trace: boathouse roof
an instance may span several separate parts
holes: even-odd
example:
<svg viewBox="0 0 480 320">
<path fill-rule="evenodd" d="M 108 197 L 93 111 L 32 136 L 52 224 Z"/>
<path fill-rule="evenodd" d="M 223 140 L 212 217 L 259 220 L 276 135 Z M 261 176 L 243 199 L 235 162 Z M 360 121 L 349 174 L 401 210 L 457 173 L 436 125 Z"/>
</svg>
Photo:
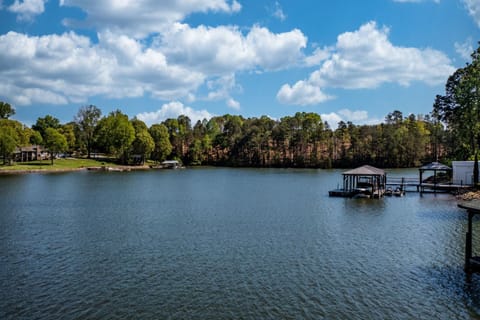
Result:
<svg viewBox="0 0 480 320">
<path fill-rule="evenodd" d="M 418 170 L 424 170 L 422 171 L 431 170 L 444 170 L 446 171 L 451 170 L 453 169 L 445 165 L 438 162 L 433 162 L 431 163 L 423 166 Z"/>
<path fill-rule="evenodd" d="M 368 176 L 381 176 L 385 175 L 385 171 L 381 169 L 368 165 L 364 165 L 364 166 L 344 172 L 343 175 L 349 175 Z"/>
</svg>

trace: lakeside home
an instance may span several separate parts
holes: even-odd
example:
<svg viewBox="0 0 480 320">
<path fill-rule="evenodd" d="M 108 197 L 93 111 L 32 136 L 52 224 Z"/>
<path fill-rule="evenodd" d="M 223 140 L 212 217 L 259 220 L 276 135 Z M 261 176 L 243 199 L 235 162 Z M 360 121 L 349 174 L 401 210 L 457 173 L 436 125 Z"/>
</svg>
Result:
<svg viewBox="0 0 480 320">
<path fill-rule="evenodd" d="M 48 158 L 48 152 L 44 151 L 42 147 L 38 145 L 32 145 L 30 146 L 18 147 L 14 152 L 13 158 L 15 162 L 26 162 L 30 161 L 43 160 Z"/>
</svg>

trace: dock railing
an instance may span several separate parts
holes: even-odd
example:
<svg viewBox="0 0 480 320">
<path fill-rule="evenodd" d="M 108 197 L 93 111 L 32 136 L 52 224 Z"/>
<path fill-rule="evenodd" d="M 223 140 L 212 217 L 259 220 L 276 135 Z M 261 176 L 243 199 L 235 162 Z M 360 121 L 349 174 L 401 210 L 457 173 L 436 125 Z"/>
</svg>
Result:
<svg viewBox="0 0 480 320">
<path fill-rule="evenodd" d="M 386 182 L 387 187 L 399 187 L 401 190 L 406 191 L 420 191 L 418 190 L 420 183 L 419 178 L 417 177 L 388 177 L 387 180 L 387 184 Z M 415 188 L 415 190 L 411 189 Z"/>
<path fill-rule="evenodd" d="M 464 184 L 463 181 L 452 181 L 447 183 L 443 182 L 432 183 L 426 182 L 420 182 L 418 177 L 388 177 L 386 185 L 392 188 L 399 188 L 404 191 L 428 192 L 428 190 L 437 191 L 445 191 L 452 192 L 458 191 L 461 189 L 469 188 L 470 186 Z"/>
</svg>

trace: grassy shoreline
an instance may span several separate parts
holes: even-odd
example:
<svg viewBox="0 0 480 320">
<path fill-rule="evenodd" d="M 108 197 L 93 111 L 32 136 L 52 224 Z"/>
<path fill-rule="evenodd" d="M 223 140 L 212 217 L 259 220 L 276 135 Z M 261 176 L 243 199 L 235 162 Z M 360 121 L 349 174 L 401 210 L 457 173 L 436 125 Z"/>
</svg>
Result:
<svg viewBox="0 0 480 320">
<path fill-rule="evenodd" d="M 52 165 L 50 160 L 35 161 L 22 163 L 18 163 L 11 165 L 0 166 L 0 174 L 30 173 L 55 172 L 64 172 L 85 170 L 88 168 L 94 168 L 106 166 L 107 167 L 122 167 L 114 163 L 102 161 L 100 161 L 93 159 L 71 158 L 59 159 L 54 160 L 54 164 Z"/>
</svg>

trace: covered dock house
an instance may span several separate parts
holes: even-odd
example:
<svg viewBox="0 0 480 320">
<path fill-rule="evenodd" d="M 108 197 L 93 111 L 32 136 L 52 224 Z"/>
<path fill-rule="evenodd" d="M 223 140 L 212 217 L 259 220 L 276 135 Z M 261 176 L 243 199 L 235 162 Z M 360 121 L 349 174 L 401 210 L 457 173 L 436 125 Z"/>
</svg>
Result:
<svg viewBox="0 0 480 320">
<path fill-rule="evenodd" d="M 343 178 L 343 188 L 329 191 L 329 196 L 344 197 L 358 197 L 379 198 L 384 196 L 386 188 L 386 181 L 387 179 L 385 171 L 368 165 L 365 165 L 361 167 L 347 171 L 342 174 Z"/>
<path fill-rule="evenodd" d="M 435 192 L 440 191 L 452 191 L 466 187 L 461 185 L 456 185 L 452 183 L 452 168 L 438 162 L 433 162 L 423 166 L 419 168 L 419 191 L 422 193 L 429 191 Z M 433 174 L 425 179 L 425 174 L 429 172 L 433 172 Z"/>
</svg>

